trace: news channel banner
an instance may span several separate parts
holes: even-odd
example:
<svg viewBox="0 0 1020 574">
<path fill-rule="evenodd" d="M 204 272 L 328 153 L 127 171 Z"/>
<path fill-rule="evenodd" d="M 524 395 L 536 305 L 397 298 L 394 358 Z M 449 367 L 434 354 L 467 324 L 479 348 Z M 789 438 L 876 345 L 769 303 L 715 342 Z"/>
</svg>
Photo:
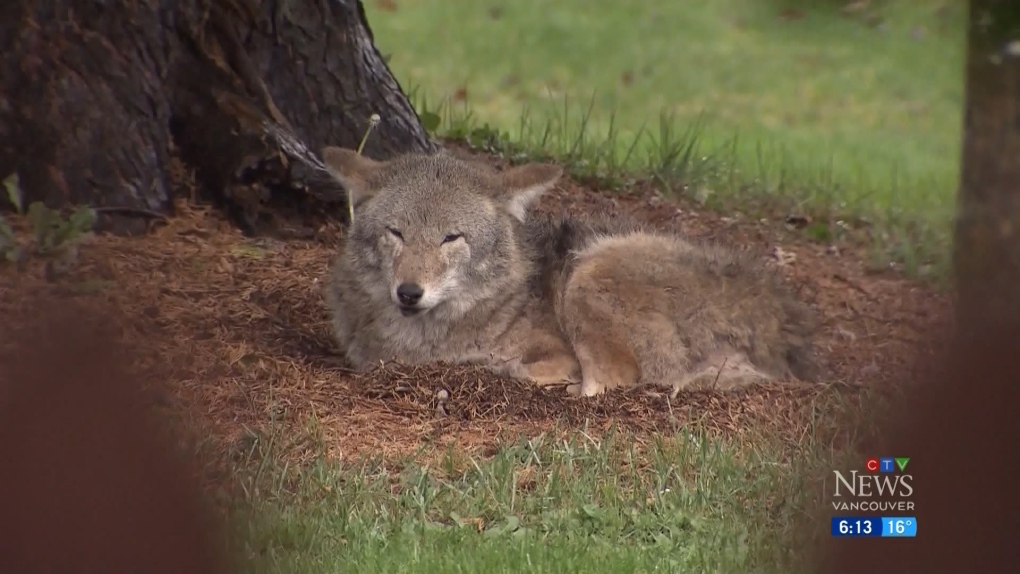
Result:
<svg viewBox="0 0 1020 574">
<path fill-rule="evenodd" d="M 913 478 L 907 471 L 910 457 L 871 457 L 866 459 L 863 470 L 852 470 L 846 474 L 835 470 L 835 488 L 833 496 L 833 508 L 837 514 L 831 518 L 831 529 L 833 537 L 874 537 L 911 538 L 917 536 L 917 519 L 914 514 L 913 491 Z M 860 514 L 850 516 L 851 512 Z"/>
</svg>

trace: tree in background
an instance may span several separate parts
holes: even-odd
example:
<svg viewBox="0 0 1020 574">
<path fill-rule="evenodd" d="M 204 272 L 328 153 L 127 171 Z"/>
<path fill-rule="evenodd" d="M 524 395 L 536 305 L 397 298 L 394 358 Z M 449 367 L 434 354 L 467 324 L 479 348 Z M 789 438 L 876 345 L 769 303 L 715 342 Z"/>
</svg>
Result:
<svg viewBox="0 0 1020 574">
<path fill-rule="evenodd" d="M 91 205 L 110 216 L 113 229 L 131 227 L 131 219 L 172 213 L 172 198 L 183 193 L 188 174 L 193 171 L 200 189 L 225 203 L 245 229 L 253 229 L 266 199 L 297 198 L 299 203 L 310 197 L 343 208 L 346 200 L 342 188 L 329 176 L 317 154 L 324 144 L 357 147 L 373 115 L 381 118 L 362 151 L 378 159 L 400 152 L 437 149 L 376 48 L 360 0 L 94 0 L 70 3 L 21 1 L 4 3 L 0 15 L 0 179 L 16 175 L 25 204 L 40 200 L 53 209 L 69 203 Z"/>
</svg>

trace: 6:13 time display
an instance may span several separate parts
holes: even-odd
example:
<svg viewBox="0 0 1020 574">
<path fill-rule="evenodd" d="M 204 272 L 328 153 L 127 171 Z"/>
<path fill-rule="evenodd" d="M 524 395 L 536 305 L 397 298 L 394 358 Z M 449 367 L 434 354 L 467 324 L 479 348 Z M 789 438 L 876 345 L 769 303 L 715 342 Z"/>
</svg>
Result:
<svg viewBox="0 0 1020 574">
<path fill-rule="evenodd" d="M 881 536 L 882 532 L 881 518 L 874 517 L 832 517 L 832 536 L 849 536 L 858 537 Z"/>
</svg>

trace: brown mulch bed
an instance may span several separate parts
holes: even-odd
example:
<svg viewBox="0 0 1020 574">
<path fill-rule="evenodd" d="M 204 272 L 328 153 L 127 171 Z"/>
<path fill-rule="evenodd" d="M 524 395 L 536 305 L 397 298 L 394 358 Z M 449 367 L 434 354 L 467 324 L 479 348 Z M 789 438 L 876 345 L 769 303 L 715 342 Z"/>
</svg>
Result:
<svg viewBox="0 0 1020 574">
<path fill-rule="evenodd" d="M 481 448 L 514 435 L 585 425 L 589 433 L 615 424 L 650 432 L 694 421 L 723 432 L 739 432 L 752 423 L 771 425 L 776 433 L 794 442 L 817 423 L 815 415 L 858 400 L 863 387 L 878 388 L 907 378 L 923 342 L 943 325 L 949 306 L 945 296 L 899 276 L 871 273 L 853 247 L 836 250 L 797 239 L 778 222 L 710 214 L 663 198 L 648 188 L 614 195 L 567 181 L 541 203 L 544 210 L 571 211 L 600 207 L 625 212 L 658 225 L 678 227 L 691 235 L 754 248 L 767 255 L 779 247 L 784 256 L 783 275 L 825 317 L 820 342 L 830 369 L 826 384 L 775 384 L 727 394 L 701 391 L 670 397 L 669 392 L 640 389 L 583 399 L 497 377 L 476 368 L 438 365 L 422 367 L 389 366 L 367 375 L 348 372 L 330 339 L 328 313 L 322 298 L 322 281 L 341 238 L 341 230 L 327 225 L 311 240 L 247 239 L 211 209 L 181 204 L 181 214 L 146 236 L 131 239 L 100 235 L 82 249 L 80 266 L 61 280 L 47 281 L 38 262 L 21 271 L 0 269 L 0 314 L 8 327 L 30 319 L 34 306 L 49 297 L 72 298 L 120 320 L 124 339 L 141 351 L 138 368 L 150 385 L 161 389 L 165 405 L 224 454 L 242 449 L 253 432 L 278 435 L 280 451 L 298 461 L 323 452 L 334 457 L 413 452 L 423 444 L 453 441 L 468 448 Z"/>
</svg>

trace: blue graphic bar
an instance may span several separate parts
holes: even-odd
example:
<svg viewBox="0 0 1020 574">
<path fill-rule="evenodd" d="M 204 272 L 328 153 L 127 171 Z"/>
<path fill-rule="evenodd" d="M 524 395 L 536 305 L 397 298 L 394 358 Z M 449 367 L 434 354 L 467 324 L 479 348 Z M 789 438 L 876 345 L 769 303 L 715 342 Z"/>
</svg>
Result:
<svg viewBox="0 0 1020 574">
<path fill-rule="evenodd" d="M 847 516 L 845 517 L 833 517 L 831 522 L 832 536 L 841 537 L 881 537 L 883 532 L 882 519 L 878 517 Z"/>
<path fill-rule="evenodd" d="M 831 522 L 832 537 L 916 537 L 917 527 L 917 517 L 879 517 L 857 516 L 845 516 L 843 517 L 832 517 Z"/>
<path fill-rule="evenodd" d="M 917 527 L 917 521 L 916 517 L 882 517 L 882 537 L 916 537 Z"/>
</svg>

